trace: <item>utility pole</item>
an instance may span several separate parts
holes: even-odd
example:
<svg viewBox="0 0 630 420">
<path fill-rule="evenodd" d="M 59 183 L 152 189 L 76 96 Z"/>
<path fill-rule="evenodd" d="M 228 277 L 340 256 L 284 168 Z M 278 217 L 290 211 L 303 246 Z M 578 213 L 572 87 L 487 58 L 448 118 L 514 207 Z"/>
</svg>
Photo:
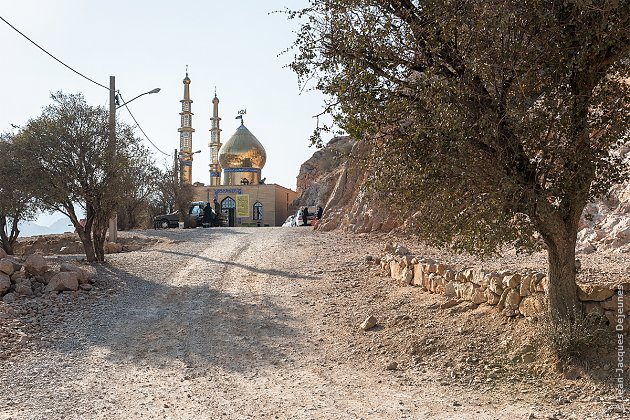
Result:
<svg viewBox="0 0 630 420">
<path fill-rule="evenodd" d="M 116 94 L 115 85 L 115 76 L 110 76 L 109 99 L 109 146 L 111 149 L 112 156 L 115 156 L 116 148 L 116 123 L 115 119 L 116 115 L 116 105 L 115 98 Z M 115 211 L 109 221 L 109 242 L 117 242 L 117 214 Z"/>
</svg>

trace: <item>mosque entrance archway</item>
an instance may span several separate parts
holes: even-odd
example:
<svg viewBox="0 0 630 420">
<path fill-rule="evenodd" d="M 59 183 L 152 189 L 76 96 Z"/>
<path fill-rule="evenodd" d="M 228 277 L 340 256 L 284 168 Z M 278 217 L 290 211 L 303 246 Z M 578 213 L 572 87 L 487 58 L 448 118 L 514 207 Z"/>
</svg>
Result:
<svg viewBox="0 0 630 420">
<path fill-rule="evenodd" d="M 236 204 L 234 199 L 228 196 L 221 201 L 221 212 L 226 218 L 228 222 L 229 227 L 235 227 L 235 212 Z"/>
</svg>

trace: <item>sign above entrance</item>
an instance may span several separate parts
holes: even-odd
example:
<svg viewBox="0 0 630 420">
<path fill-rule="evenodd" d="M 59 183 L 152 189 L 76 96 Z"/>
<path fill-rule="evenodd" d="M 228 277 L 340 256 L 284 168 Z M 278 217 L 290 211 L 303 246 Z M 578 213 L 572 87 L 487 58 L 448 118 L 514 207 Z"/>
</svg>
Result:
<svg viewBox="0 0 630 420">
<path fill-rule="evenodd" d="M 236 197 L 236 217 L 250 217 L 249 206 L 249 194 L 237 194 Z"/>
</svg>

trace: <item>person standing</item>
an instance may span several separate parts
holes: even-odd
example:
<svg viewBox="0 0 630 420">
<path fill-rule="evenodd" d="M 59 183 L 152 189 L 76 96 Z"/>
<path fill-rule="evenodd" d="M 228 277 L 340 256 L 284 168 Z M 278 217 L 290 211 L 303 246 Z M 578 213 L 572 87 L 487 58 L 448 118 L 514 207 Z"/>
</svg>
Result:
<svg viewBox="0 0 630 420">
<path fill-rule="evenodd" d="M 323 210 L 321 206 L 318 206 L 317 208 L 317 212 L 316 216 L 318 220 L 322 218 L 323 212 Z"/>
<path fill-rule="evenodd" d="M 308 211 L 308 207 L 305 206 L 303 209 L 303 226 L 308 226 L 308 218 L 309 214 Z"/>
</svg>

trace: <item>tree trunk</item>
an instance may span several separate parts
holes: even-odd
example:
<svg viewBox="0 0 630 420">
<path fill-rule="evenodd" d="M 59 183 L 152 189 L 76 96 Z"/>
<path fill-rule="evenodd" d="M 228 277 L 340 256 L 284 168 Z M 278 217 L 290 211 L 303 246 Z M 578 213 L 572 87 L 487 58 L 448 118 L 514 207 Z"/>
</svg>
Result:
<svg viewBox="0 0 630 420">
<path fill-rule="evenodd" d="M 93 262 L 97 261 L 91 236 L 89 232 L 82 228 L 77 228 L 77 232 L 83 244 L 86 257 L 87 262 Z"/>
<path fill-rule="evenodd" d="M 551 319 L 556 324 L 567 322 L 573 323 L 577 315 L 581 313 L 581 306 L 577 296 L 576 274 L 575 261 L 575 248 L 576 240 L 557 240 L 552 243 L 548 243 L 548 288 L 549 308 Z"/>
<path fill-rule="evenodd" d="M 100 223 L 97 223 L 93 230 L 93 237 L 94 247 L 96 258 L 96 260 L 100 262 L 104 262 L 105 260 L 104 246 L 106 237 L 107 226 L 103 227 Z"/>
<path fill-rule="evenodd" d="M 13 248 L 12 244 L 7 235 L 5 230 L 6 224 L 6 217 L 4 216 L 0 216 L 0 231 L 1 245 L 7 254 L 12 255 L 13 253 Z"/>
</svg>

